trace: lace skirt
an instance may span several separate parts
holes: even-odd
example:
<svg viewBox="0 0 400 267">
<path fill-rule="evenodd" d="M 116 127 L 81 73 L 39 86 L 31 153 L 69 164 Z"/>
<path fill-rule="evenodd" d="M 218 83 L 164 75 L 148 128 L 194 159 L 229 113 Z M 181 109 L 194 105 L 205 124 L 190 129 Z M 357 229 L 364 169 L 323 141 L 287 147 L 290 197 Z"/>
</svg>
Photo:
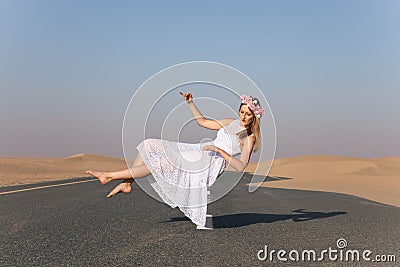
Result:
<svg viewBox="0 0 400 267">
<path fill-rule="evenodd" d="M 213 142 L 195 144 L 175 142 L 166 140 L 156 139 L 144 139 L 137 147 L 138 150 L 144 162 L 152 173 L 147 178 L 154 189 L 160 196 L 164 202 L 173 208 L 177 207 L 194 223 L 198 225 L 205 226 L 207 209 L 207 188 L 213 184 L 218 176 L 224 171 L 227 162 L 218 153 L 211 151 L 203 151 L 202 148 L 206 145 L 213 144 Z"/>
</svg>

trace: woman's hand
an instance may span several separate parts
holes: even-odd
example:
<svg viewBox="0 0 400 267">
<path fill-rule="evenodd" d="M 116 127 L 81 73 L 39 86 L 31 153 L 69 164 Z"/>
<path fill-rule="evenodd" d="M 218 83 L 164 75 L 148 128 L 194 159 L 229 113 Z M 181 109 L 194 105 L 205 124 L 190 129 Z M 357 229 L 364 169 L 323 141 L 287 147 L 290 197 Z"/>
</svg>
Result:
<svg viewBox="0 0 400 267">
<path fill-rule="evenodd" d="M 203 150 L 210 151 L 212 151 L 219 152 L 219 148 L 213 145 L 207 145 L 203 147 Z"/>
<path fill-rule="evenodd" d="M 188 103 L 192 101 L 192 97 L 193 98 L 191 93 L 185 94 L 181 92 L 179 92 L 183 97 L 186 102 L 188 102 Z"/>
</svg>

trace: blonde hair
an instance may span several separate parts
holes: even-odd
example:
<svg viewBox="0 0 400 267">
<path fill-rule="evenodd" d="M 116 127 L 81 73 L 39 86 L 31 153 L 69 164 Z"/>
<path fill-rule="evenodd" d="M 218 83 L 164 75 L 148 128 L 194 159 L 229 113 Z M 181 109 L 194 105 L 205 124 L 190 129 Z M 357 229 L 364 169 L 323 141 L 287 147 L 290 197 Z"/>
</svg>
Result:
<svg viewBox="0 0 400 267">
<path fill-rule="evenodd" d="M 255 143 L 253 147 L 253 151 L 255 152 L 258 151 L 258 150 L 260 146 L 260 126 L 259 119 L 255 116 L 254 112 L 250 109 L 249 109 L 253 116 L 253 119 L 251 123 L 246 129 L 242 131 L 237 134 L 239 139 L 240 139 L 240 146 L 242 149 L 244 138 L 252 134 L 254 134 L 255 139 Z M 246 104 L 242 103 L 241 104 L 239 108 L 239 113 L 242 106 Z"/>
</svg>

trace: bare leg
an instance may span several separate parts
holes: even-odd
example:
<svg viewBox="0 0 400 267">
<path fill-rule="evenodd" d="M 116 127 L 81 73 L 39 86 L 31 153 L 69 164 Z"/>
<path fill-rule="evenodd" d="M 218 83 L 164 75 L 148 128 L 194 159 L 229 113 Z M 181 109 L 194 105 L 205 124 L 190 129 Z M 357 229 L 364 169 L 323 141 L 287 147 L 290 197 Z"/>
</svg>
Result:
<svg viewBox="0 0 400 267">
<path fill-rule="evenodd" d="M 144 163 L 144 162 L 140 154 L 141 153 L 138 153 L 137 158 L 136 158 L 134 163 L 133 166 L 137 166 L 145 164 Z M 125 179 L 124 182 L 126 182 L 130 184 L 134 183 L 133 182 L 133 178 L 127 178 L 129 179 Z"/>
<path fill-rule="evenodd" d="M 150 172 L 140 155 L 139 153 L 131 169 L 126 169 L 121 171 L 113 172 L 88 171 L 86 173 L 90 174 L 98 178 L 101 183 L 105 185 L 112 180 L 121 179 L 125 180 L 115 187 L 106 197 L 111 197 L 120 192 L 129 193 L 132 191 L 131 184 L 133 183 L 133 179 L 136 178 L 144 177 L 150 174 Z M 132 176 L 133 173 L 133 178 Z"/>
<path fill-rule="evenodd" d="M 129 193 L 132 191 L 132 187 L 131 184 L 132 184 L 134 179 L 133 178 L 130 178 L 126 179 L 114 188 L 107 196 L 109 198 L 121 192 L 125 193 Z M 133 165 L 133 166 L 137 166 L 144 165 L 144 162 L 140 154 L 138 154 L 138 155 Z"/>
<path fill-rule="evenodd" d="M 141 178 L 151 174 L 150 170 L 148 169 L 147 165 L 145 165 L 143 160 L 140 155 L 139 153 L 134 163 L 132 168 L 120 171 L 112 172 L 108 172 L 109 177 L 110 176 L 111 180 L 125 179 L 124 182 L 128 182 L 132 183 L 134 178 Z"/>
<path fill-rule="evenodd" d="M 135 160 L 134 164 L 132 165 L 135 166 L 136 166 L 144 164 L 144 162 L 140 154 L 138 154 L 136 159 Z"/>
<path fill-rule="evenodd" d="M 144 164 L 137 166 L 133 166 L 132 168 L 119 171 L 110 172 L 98 171 L 86 171 L 86 173 L 96 177 L 103 185 L 105 185 L 112 180 L 116 180 L 134 178 L 132 179 L 145 177 L 151 173 L 147 166 Z"/>
</svg>

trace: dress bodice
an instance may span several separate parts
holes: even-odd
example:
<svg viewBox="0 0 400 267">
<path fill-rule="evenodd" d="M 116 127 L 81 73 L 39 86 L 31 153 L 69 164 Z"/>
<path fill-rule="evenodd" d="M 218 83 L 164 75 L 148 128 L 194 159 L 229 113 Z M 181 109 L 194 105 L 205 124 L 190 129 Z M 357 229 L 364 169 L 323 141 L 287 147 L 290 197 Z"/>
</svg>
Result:
<svg viewBox="0 0 400 267">
<path fill-rule="evenodd" d="M 213 142 L 214 145 L 222 149 L 232 156 L 236 156 L 240 154 L 241 154 L 240 144 L 240 140 L 238 138 L 237 133 L 238 133 L 246 129 L 245 127 L 241 125 L 239 119 L 235 119 L 237 120 L 232 121 L 229 125 L 225 126 L 218 130 L 216 139 Z"/>
</svg>

